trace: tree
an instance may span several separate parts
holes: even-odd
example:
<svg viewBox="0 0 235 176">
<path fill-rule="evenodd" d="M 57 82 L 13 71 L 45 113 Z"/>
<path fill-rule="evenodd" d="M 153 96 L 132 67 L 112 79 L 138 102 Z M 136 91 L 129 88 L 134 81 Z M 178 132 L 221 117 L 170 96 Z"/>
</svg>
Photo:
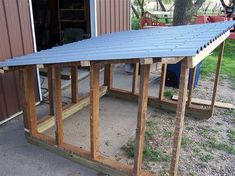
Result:
<svg viewBox="0 0 235 176">
<path fill-rule="evenodd" d="M 175 4 L 173 20 L 174 25 L 182 25 L 189 24 L 193 16 L 200 8 L 206 0 L 198 0 L 194 3 L 193 4 L 193 0 L 175 0 Z"/>
<path fill-rule="evenodd" d="M 222 5 L 225 9 L 226 11 L 226 9 L 230 9 L 230 13 L 226 14 L 229 16 L 227 17 L 232 17 L 232 16 L 235 12 L 235 0 L 230 0 L 230 3 L 228 5 L 223 1 L 225 0 L 220 0 Z"/>
</svg>

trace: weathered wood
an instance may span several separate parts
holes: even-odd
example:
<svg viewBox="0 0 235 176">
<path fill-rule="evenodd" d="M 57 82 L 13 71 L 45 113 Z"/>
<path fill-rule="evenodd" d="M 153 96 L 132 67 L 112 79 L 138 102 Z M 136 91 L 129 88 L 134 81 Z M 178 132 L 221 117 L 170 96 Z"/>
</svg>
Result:
<svg viewBox="0 0 235 176">
<path fill-rule="evenodd" d="M 109 90 L 110 89 L 111 89 L 113 85 L 113 65 L 111 64 L 106 64 L 104 70 L 104 86 L 107 86 Z"/>
<path fill-rule="evenodd" d="M 99 73 L 100 65 L 98 64 L 92 64 L 90 68 L 90 137 L 91 143 L 90 141 L 91 149 L 91 156 L 95 161 L 99 155 Z"/>
<path fill-rule="evenodd" d="M 188 82 L 189 70 L 187 66 L 187 58 L 185 58 L 181 63 L 180 83 L 179 88 L 179 97 L 177 105 L 176 117 L 175 128 L 173 143 L 173 148 L 171 164 L 170 170 L 170 174 L 171 176 L 175 176 L 177 175 L 179 160 L 181 144 L 182 135 L 184 123 L 185 111 L 186 104 L 187 90 Z"/>
<path fill-rule="evenodd" d="M 90 65 L 90 61 L 80 61 L 80 66 L 83 67 L 89 67 Z"/>
<path fill-rule="evenodd" d="M 173 58 L 161 58 L 160 62 L 163 64 L 175 64 L 179 62 L 183 59 L 185 58 L 183 57 L 175 57 Z"/>
<path fill-rule="evenodd" d="M 230 31 L 228 31 L 226 32 L 211 43 L 205 48 L 201 51 L 194 57 L 188 59 L 188 64 L 189 68 L 194 68 L 196 66 L 204 59 L 213 51 L 223 42 L 229 37 L 230 33 Z"/>
<path fill-rule="evenodd" d="M 153 58 L 142 58 L 144 59 L 140 59 L 140 64 L 142 65 L 149 64 L 147 65 L 152 64 L 155 62 L 153 62 Z"/>
<path fill-rule="evenodd" d="M 138 176 L 142 175 L 142 164 L 143 156 L 144 142 L 144 138 L 146 122 L 147 111 L 148 97 L 148 89 L 149 79 L 150 65 L 141 65 L 140 82 L 140 90 L 138 104 L 137 126 L 136 133 L 136 142 L 135 147 L 136 145 L 135 155 L 133 175 L 136 176 Z"/>
<path fill-rule="evenodd" d="M 194 93 L 195 79 L 197 68 L 197 66 L 193 68 L 190 80 L 190 87 L 188 97 L 187 106 L 191 106 L 192 102 L 193 93 Z"/>
<path fill-rule="evenodd" d="M 192 98 L 191 104 L 204 105 L 209 106 L 211 105 L 211 101 L 210 100 L 206 100 L 197 98 Z M 235 105 L 231 104 L 231 103 L 215 102 L 215 107 L 227 109 L 235 109 Z M 172 100 L 178 100 L 178 96 L 176 95 L 175 94 L 172 98 Z"/>
<path fill-rule="evenodd" d="M 224 51 L 225 42 L 222 42 L 219 48 L 219 52 L 217 65 L 215 78 L 213 92 L 211 106 L 211 113 L 212 115 L 214 110 L 216 99 L 217 90 L 219 79 L 219 78 L 221 67 L 223 57 Z"/>
<path fill-rule="evenodd" d="M 52 67 L 52 71 L 53 93 L 54 91 L 53 98 L 54 105 L 55 123 L 56 129 L 55 133 L 56 139 L 56 143 L 57 145 L 61 145 L 63 142 L 63 128 L 62 111 L 62 101 L 61 84 L 60 72 L 61 70 L 60 65 L 55 65 Z"/>
<path fill-rule="evenodd" d="M 72 99 L 72 103 L 77 103 L 78 99 L 78 72 L 77 65 L 73 65 L 75 66 L 71 66 L 71 91 Z"/>
<path fill-rule="evenodd" d="M 90 104 L 90 96 L 89 94 L 85 96 L 78 99 L 78 103 L 74 104 L 70 104 L 64 107 L 64 109 L 62 115 L 63 120 L 67 119 L 68 118 Z M 55 124 L 54 118 L 56 118 L 52 115 L 48 115 L 42 118 L 42 119 L 38 121 L 38 125 L 37 125 L 39 134 L 40 133 L 42 133 L 48 129 L 54 126 Z M 106 86 L 102 86 L 101 88 L 100 86 L 99 97 L 100 97 L 104 96 L 107 92 L 107 88 Z"/>
<path fill-rule="evenodd" d="M 160 82 L 159 95 L 159 99 L 161 102 L 164 98 L 165 86 L 166 76 L 167 68 L 167 64 L 162 64 L 161 80 Z"/>
<path fill-rule="evenodd" d="M 28 66 L 23 70 L 21 72 L 21 82 L 23 86 L 22 91 L 23 98 L 22 100 L 23 104 L 23 108 L 24 120 L 25 128 L 29 130 L 31 136 L 35 135 L 37 132 L 37 118 L 35 104 L 35 95 L 34 70 L 34 66 Z"/>
<path fill-rule="evenodd" d="M 132 93 L 135 94 L 137 93 L 138 85 L 139 71 L 139 64 L 137 63 L 135 64 L 134 65 L 133 77 L 132 88 Z"/>
<path fill-rule="evenodd" d="M 54 115 L 54 109 L 53 94 L 53 89 L 52 74 L 52 67 L 50 66 L 47 67 L 48 83 L 48 91 L 49 101 L 50 115 Z"/>
</svg>

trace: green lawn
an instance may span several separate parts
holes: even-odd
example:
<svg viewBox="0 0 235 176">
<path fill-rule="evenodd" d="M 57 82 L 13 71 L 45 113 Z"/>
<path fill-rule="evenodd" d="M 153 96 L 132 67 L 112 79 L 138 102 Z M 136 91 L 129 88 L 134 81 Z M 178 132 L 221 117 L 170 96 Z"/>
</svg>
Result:
<svg viewBox="0 0 235 176">
<path fill-rule="evenodd" d="M 222 75 L 229 78 L 234 85 L 235 85 L 235 40 L 226 40 L 225 50 L 224 53 L 224 57 L 222 62 L 222 66 L 221 73 Z M 218 54 L 218 48 L 213 52 L 214 53 L 206 58 L 203 62 L 201 73 L 202 76 L 208 76 L 212 73 L 215 73 L 216 66 L 217 62 Z"/>
</svg>

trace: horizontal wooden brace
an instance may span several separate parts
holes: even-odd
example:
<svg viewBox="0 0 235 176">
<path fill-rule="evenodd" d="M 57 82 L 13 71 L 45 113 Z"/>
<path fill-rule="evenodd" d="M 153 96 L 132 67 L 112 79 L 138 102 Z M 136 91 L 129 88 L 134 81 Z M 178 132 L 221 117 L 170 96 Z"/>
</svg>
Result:
<svg viewBox="0 0 235 176">
<path fill-rule="evenodd" d="M 90 104 L 90 96 L 88 95 L 78 100 L 78 103 L 74 104 L 70 104 L 65 107 L 63 111 L 63 120 L 64 120 L 77 112 Z M 38 132 L 41 133 L 54 126 L 55 124 L 54 116 L 48 115 L 42 118 L 42 119 L 38 121 L 37 128 L 38 126 Z M 107 92 L 107 86 L 102 86 L 101 88 L 100 86 L 100 91 L 99 93 L 100 97 L 104 96 Z"/>
<path fill-rule="evenodd" d="M 161 62 L 163 64 L 175 64 L 179 62 L 183 59 L 185 58 L 183 57 L 175 57 L 171 58 L 161 58 L 159 62 Z"/>
<path fill-rule="evenodd" d="M 159 108 L 160 109 L 176 112 L 177 102 L 178 101 L 164 100 L 160 101 L 158 98 L 149 96 L 148 99 L 148 105 Z M 197 119 L 209 119 L 211 116 L 211 112 L 210 108 L 202 108 L 201 106 L 193 105 L 190 107 L 186 107 L 186 115 L 189 115 Z M 138 101 L 138 94 L 132 94 L 131 92 L 119 89 L 114 88 L 110 90 L 108 95 L 114 97 L 132 101 Z"/>
</svg>

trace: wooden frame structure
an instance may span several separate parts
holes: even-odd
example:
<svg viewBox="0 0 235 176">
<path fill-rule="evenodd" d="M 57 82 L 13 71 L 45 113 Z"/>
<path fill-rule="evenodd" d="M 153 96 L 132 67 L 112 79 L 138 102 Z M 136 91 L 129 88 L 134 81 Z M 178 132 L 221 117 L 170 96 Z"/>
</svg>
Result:
<svg viewBox="0 0 235 176">
<path fill-rule="evenodd" d="M 188 78 L 189 76 L 189 69 L 193 68 L 193 75 L 190 79 L 194 82 L 195 72 L 195 58 L 186 57 L 182 58 L 169 59 L 169 62 L 163 62 L 162 71 L 162 76 L 159 95 L 155 97 L 148 97 L 148 83 L 150 67 L 154 60 L 150 58 L 143 59 L 123 60 L 89 62 L 90 68 L 90 94 L 84 97 L 78 97 L 77 73 L 76 68 L 79 63 L 70 63 L 72 80 L 71 84 L 71 94 L 72 98 L 71 105 L 67 105 L 66 108 L 62 109 L 60 70 L 63 64 L 45 65 L 48 69 L 50 112 L 46 117 L 38 121 L 36 116 L 35 101 L 35 90 L 32 85 L 34 81 L 33 72 L 35 66 L 25 66 L 20 71 L 21 81 L 23 88 L 24 112 L 24 119 L 26 135 L 30 142 L 42 145 L 63 155 L 95 169 L 115 175 L 132 175 L 136 176 L 149 175 L 155 175 L 142 170 L 143 151 L 146 120 L 147 104 L 159 108 L 176 111 L 176 119 L 175 128 L 170 175 L 177 175 L 180 152 L 180 147 L 184 122 L 185 112 L 195 116 L 202 114 L 205 118 L 209 118 L 213 113 L 220 70 L 224 46 L 224 40 L 220 40 L 220 48 L 214 88 L 211 106 L 207 108 L 203 108 L 192 104 L 193 89 L 194 85 L 190 85 L 188 103 L 186 103 Z M 102 156 L 99 149 L 99 98 L 107 94 L 107 91 L 109 96 L 137 101 L 138 99 L 138 106 L 136 138 L 136 149 L 134 166 L 126 165 Z M 89 104 L 90 104 L 90 151 L 88 151 L 64 142 L 63 135 L 63 119 L 67 118 Z M 167 63 L 172 63 L 173 60 L 181 63 L 181 68 L 179 94 L 179 98 L 177 102 L 164 99 L 165 82 Z M 113 65 L 120 63 L 134 63 L 134 69 L 132 89 L 130 92 L 114 88 L 112 84 L 113 80 Z M 101 64 L 105 65 L 104 85 L 99 88 L 99 73 Z M 41 133 L 52 126 L 55 125 L 55 139 Z M 137 92 L 139 71 L 140 66 L 140 78 L 139 93 Z M 216 45 L 211 49 L 216 49 Z"/>
</svg>

